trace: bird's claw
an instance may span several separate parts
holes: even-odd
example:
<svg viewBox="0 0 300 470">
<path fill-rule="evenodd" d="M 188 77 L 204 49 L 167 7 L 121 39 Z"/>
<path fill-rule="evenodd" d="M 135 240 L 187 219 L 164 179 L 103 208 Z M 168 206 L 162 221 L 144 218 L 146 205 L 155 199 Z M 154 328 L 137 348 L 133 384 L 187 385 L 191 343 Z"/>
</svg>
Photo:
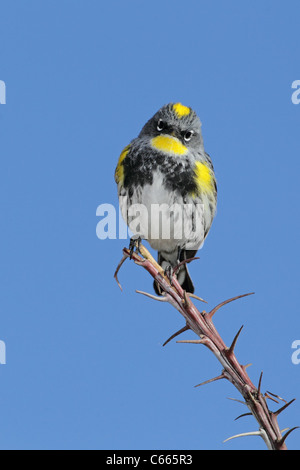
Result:
<svg viewBox="0 0 300 470">
<path fill-rule="evenodd" d="M 172 282 L 174 274 L 174 268 L 170 265 L 169 265 L 165 268 L 164 273 L 164 275 L 169 279 L 171 286 L 172 284 Z"/>
<path fill-rule="evenodd" d="M 129 246 L 130 254 L 130 258 L 131 260 L 135 249 L 136 253 L 138 253 L 140 252 L 141 238 L 142 237 L 137 237 L 139 238 L 132 238 L 131 237 Z"/>
</svg>

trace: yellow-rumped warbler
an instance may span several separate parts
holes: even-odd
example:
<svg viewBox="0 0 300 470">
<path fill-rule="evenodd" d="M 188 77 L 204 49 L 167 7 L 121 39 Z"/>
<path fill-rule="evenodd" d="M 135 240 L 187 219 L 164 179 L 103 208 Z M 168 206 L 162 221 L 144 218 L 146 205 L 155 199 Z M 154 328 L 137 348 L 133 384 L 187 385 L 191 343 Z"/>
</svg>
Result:
<svg viewBox="0 0 300 470">
<path fill-rule="evenodd" d="M 136 238 L 146 239 L 154 250 L 158 250 L 158 262 L 165 269 L 172 269 L 182 261 L 194 257 L 197 251 L 202 245 L 210 229 L 216 210 L 217 188 L 213 165 L 209 156 L 204 149 L 200 120 L 194 111 L 180 103 L 171 103 L 162 107 L 145 125 L 138 136 L 121 152 L 115 173 L 115 179 L 118 186 L 119 203 L 123 217 Z M 187 292 L 194 293 L 194 287 L 189 275 L 186 264 L 182 263 L 177 272 L 178 281 Z M 160 293 L 158 286 L 154 285 L 156 292 Z"/>
</svg>

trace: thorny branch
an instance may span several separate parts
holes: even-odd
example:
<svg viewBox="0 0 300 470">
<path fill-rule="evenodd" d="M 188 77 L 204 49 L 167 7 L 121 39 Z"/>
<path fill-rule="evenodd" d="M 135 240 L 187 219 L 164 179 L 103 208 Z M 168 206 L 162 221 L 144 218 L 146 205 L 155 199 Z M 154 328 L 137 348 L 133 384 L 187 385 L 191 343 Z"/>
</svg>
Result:
<svg viewBox="0 0 300 470">
<path fill-rule="evenodd" d="M 250 412 L 241 415 L 236 419 L 252 414 L 260 426 L 258 431 L 249 432 L 233 436 L 227 440 L 239 437 L 254 435 L 261 436 L 269 450 L 287 450 L 285 441 L 289 434 L 296 428 L 280 430 L 277 420 L 278 415 L 288 407 L 294 400 L 287 402 L 275 412 L 269 410 L 266 399 L 270 399 L 278 403 L 276 399 L 283 400 L 270 392 L 261 393 L 262 372 L 257 388 L 251 381 L 246 371 L 247 365 L 241 365 L 236 358 L 234 350 L 237 340 L 243 327 L 240 328 L 229 347 L 226 346 L 214 325 L 212 319 L 216 312 L 227 303 L 252 294 L 245 294 L 227 300 L 219 304 L 208 313 L 204 311 L 200 312 L 191 301 L 191 297 L 203 301 L 203 299 L 183 291 L 174 274 L 171 281 L 165 274 L 163 269 L 154 259 L 146 248 L 140 243 L 139 252 L 142 256 L 124 247 L 123 252 L 123 257 L 118 266 L 115 274 L 115 278 L 120 288 L 122 289 L 118 279 L 118 272 L 125 260 L 130 257 L 137 264 L 146 269 L 159 284 L 163 295 L 159 297 L 140 291 L 136 291 L 155 300 L 169 303 L 178 310 L 185 319 L 186 325 L 167 340 L 164 345 L 184 331 L 191 330 L 200 338 L 196 340 L 177 341 L 181 343 L 203 344 L 211 350 L 223 367 L 221 374 L 196 386 L 198 386 L 222 379 L 227 379 L 235 386 L 244 399 L 242 403 L 246 404 Z"/>
</svg>

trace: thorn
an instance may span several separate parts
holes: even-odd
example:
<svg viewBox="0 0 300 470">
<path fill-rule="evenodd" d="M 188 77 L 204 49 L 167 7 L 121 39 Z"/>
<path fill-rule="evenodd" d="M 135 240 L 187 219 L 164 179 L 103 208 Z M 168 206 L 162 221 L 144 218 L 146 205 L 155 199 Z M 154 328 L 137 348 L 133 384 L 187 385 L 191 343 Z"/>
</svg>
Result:
<svg viewBox="0 0 300 470">
<path fill-rule="evenodd" d="M 191 293 L 187 293 L 188 296 L 196 299 L 202 302 L 207 303 L 208 303 L 208 302 L 196 295 Z"/>
<path fill-rule="evenodd" d="M 268 396 L 268 392 L 265 392 L 264 396 L 266 396 L 264 397 L 273 401 L 278 404 L 280 402 L 274 398 L 272 398 L 269 394 Z"/>
<path fill-rule="evenodd" d="M 186 308 L 187 308 L 191 302 L 188 296 L 186 291 L 184 290 L 183 294 L 183 298 L 182 303 L 185 309 Z"/>
<path fill-rule="evenodd" d="M 219 304 L 215 307 L 207 314 L 209 317 L 210 320 L 216 312 L 222 307 L 227 304 L 238 299 L 254 294 L 254 292 L 250 293 L 249 293 L 237 296 L 224 301 Z"/>
<path fill-rule="evenodd" d="M 197 260 L 201 258 L 199 257 L 194 257 L 192 258 L 186 259 L 182 261 L 173 268 L 173 275 L 177 272 L 180 267 L 185 264 L 188 264 L 194 260 Z"/>
<path fill-rule="evenodd" d="M 124 254 L 121 260 L 118 265 L 114 274 L 114 277 L 121 291 L 123 291 L 122 287 L 118 279 L 118 274 L 120 270 L 120 269 L 125 261 L 128 257 L 128 255 L 126 254 Z"/>
<path fill-rule="evenodd" d="M 291 428 L 285 428 L 279 431 L 281 432 L 282 433 L 289 430 Z"/>
<path fill-rule="evenodd" d="M 246 369 L 252 365 L 252 363 L 249 363 L 245 365 L 240 365 L 244 372 L 246 372 Z"/>
<path fill-rule="evenodd" d="M 162 302 L 166 302 L 169 300 L 164 296 L 156 296 L 152 294 L 145 292 L 137 290 L 136 289 L 136 293 L 144 295 L 154 300 L 156 300 Z"/>
<path fill-rule="evenodd" d="M 232 439 L 240 437 L 253 436 L 260 436 L 261 438 L 262 434 L 261 431 L 252 431 L 254 432 L 249 432 L 238 434 L 228 438 L 222 442 L 224 442 L 224 443 Z"/>
<path fill-rule="evenodd" d="M 228 355 L 232 355 L 233 354 L 236 343 L 239 336 L 243 327 L 243 324 L 241 327 L 234 338 L 230 347 L 226 349 L 228 350 L 226 351 Z"/>
<path fill-rule="evenodd" d="M 261 392 L 261 385 L 263 373 L 263 370 L 260 375 L 258 386 L 257 393 L 259 396 Z"/>
<path fill-rule="evenodd" d="M 293 399 L 289 402 L 284 405 L 279 409 L 275 412 L 272 413 L 276 416 L 277 416 L 283 411 L 290 405 L 295 401 L 295 398 Z"/>
<path fill-rule="evenodd" d="M 226 377 L 222 372 L 222 374 L 218 376 L 203 382 L 194 386 L 195 388 L 218 380 L 226 378 Z"/>
<path fill-rule="evenodd" d="M 290 434 L 294 431 L 294 430 L 299 428 L 299 426 L 296 426 L 287 431 L 285 435 L 279 440 L 278 439 L 277 443 L 280 448 L 284 443 L 286 439 L 289 435 Z"/>
<path fill-rule="evenodd" d="M 275 394 L 269 391 L 267 391 L 265 392 L 280 400 L 286 403 L 287 403 L 287 401 L 278 395 Z"/>
<path fill-rule="evenodd" d="M 252 413 L 246 413 L 239 415 L 236 419 L 235 417 L 235 421 L 243 417 L 248 416 L 252 416 Z"/>
<path fill-rule="evenodd" d="M 191 328 L 187 325 L 186 325 L 181 329 L 179 330 L 171 336 L 164 342 L 163 347 L 167 344 L 173 339 L 177 336 L 186 331 L 190 329 Z"/>
<path fill-rule="evenodd" d="M 246 402 L 244 402 L 240 400 L 234 398 L 228 397 L 226 398 L 233 401 L 235 401 L 242 404 L 247 406 Z"/>
<path fill-rule="evenodd" d="M 204 342 L 201 340 L 178 340 L 180 341 L 176 341 L 176 343 L 186 343 L 197 344 L 201 344 Z"/>
</svg>

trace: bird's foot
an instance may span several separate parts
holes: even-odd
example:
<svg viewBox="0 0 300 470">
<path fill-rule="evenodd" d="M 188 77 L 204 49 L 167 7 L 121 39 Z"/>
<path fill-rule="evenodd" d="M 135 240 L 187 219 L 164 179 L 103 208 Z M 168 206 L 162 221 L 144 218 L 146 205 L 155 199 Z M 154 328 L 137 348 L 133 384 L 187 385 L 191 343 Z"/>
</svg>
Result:
<svg viewBox="0 0 300 470">
<path fill-rule="evenodd" d="M 180 264 L 181 260 L 186 258 L 185 257 L 184 255 L 182 258 L 182 252 L 185 255 L 184 249 L 179 246 L 178 245 L 177 252 L 177 265 Z"/>
<path fill-rule="evenodd" d="M 164 273 L 164 275 L 167 277 L 170 282 L 171 286 L 172 285 L 173 277 L 175 272 L 173 267 L 170 265 L 169 265 L 165 268 Z"/>
<path fill-rule="evenodd" d="M 130 240 L 129 248 L 130 252 L 130 259 L 132 259 L 132 256 L 134 252 L 138 253 L 140 252 L 141 238 L 142 237 L 138 237 L 136 238 L 132 237 Z"/>
</svg>

